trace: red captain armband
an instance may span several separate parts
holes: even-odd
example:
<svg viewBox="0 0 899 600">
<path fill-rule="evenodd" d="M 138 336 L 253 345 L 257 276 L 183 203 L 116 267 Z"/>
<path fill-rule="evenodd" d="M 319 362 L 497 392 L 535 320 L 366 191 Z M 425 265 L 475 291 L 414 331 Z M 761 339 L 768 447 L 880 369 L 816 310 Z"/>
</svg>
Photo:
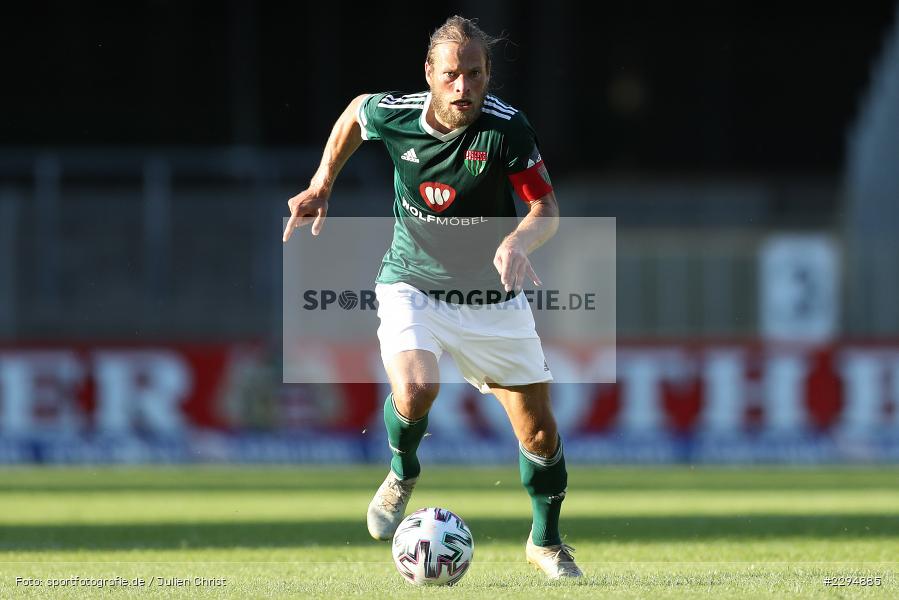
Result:
<svg viewBox="0 0 899 600">
<path fill-rule="evenodd" d="M 510 181 L 518 196 L 523 200 L 529 203 L 545 196 L 553 190 L 544 162 L 541 160 L 532 166 L 522 171 L 508 175 Z"/>
</svg>

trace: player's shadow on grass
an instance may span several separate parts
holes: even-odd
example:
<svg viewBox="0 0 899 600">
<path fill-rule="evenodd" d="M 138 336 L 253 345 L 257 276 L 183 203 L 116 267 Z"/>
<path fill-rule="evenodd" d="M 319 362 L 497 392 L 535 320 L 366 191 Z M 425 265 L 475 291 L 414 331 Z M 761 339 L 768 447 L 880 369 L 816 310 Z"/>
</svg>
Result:
<svg viewBox="0 0 899 600">
<path fill-rule="evenodd" d="M 107 494 L 140 492 L 169 493 L 242 492 L 312 492 L 316 494 L 358 492 L 370 495 L 381 482 L 386 471 L 385 466 L 342 469 L 255 467 L 246 469 L 230 466 L 226 468 L 114 469 L 89 470 L 74 468 L 38 470 L 38 475 L 0 470 L 0 493 L 100 493 Z M 876 469 L 807 469 L 795 468 L 760 470 L 741 468 L 705 468 L 696 471 L 679 466 L 656 468 L 603 468 L 575 465 L 570 467 L 569 481 L 572 491 L 648 491 L 654 493 L 669 491 L 827 491 L 850 491 L 894 489 L 899 470 L 886 467 Z M 517 461 L 505 467 L 459 468 L 429 465 L 425 474 L 428 491 L 470 491 L 481 494 L 505 490 L 494 486 L 498 482 L 520 489 Z"/>
<path fill-rule="evenodd" d="M 379 544 L 367 536 L 364 519 L 358 521 L 332 520 L 308 522 L 298 521 L 234 522 L 65 525 L 17 525 L 0 527 L 0 551 L 53 550 L 107 550 L 213 548 L 344 547 L 348 545 Z M 564 530 L 573 546 L 579 542 L 680 541 L 719 539 L 771 539 L 788 537 L 810 539 L 853 539 L 899 537 L 899 521 L 894 514 L 839 514 L 812 516 L 754 514 L 744 517 L 714 515 L 704 516 L 632 516 L 587 518 L 573 517 L 564 519 Z M 469 523 L 479 543 L 517 543 L 525 541 L 530 523 L 523 519 L 473 518 Z"/>
</svg>

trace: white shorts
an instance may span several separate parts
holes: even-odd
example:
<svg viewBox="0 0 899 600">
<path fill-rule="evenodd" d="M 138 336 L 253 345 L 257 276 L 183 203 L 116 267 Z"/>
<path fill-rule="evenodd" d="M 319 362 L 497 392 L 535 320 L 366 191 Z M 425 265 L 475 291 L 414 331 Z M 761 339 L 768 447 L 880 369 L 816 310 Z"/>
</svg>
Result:
<svg viewBox="0 0 899 600">
<path fill-rule="evenodd" d="M 512 386 L 552 381 L 552 375 L 547 365 L 529 304 L 522 293 L 516 298 L 503 303 L 484 305 L 466 305 L 452 304 L 430 297 L 407 283 L 379 284 L 375 287 L 380 323 L 378 331 L 382 359 L 386 365 L 396 353 L 411 350 L 428 350 L 439 360 L 444 350 L 451 355 L 463 377 L 484 394 L 490 393 L 489 384 Z"/>
</svg>

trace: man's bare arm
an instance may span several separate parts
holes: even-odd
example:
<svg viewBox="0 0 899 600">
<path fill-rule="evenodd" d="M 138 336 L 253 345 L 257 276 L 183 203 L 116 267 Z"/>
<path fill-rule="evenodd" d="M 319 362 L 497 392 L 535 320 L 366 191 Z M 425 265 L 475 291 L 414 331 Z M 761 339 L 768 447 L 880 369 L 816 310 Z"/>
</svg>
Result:
<svg viewBox="0 0 899 600">
<path fill-rule="evenodd" d="M 361 104 L 369 94 L 362 94 L 352 100 L 337 120 L 326 143 L 320 164 L 307 189 L 299 193 L 288 201 L 291 215 L 282 238 L 284 242 L 288 241 L 295 228 L 312 222 L 312 235 L 319 235 L 327 214 L 328 202 L 335 180 L 347 161 L 362 143 L 361 129 L 355 117 Z"/>
<path fill-rule="evenodd" d="M 530 203 L 529 211 L 516 228 L 504 241 L 520 245 L 526 253 L 530 253 L 551 238 L 557 232 L 559 221 L 559 208 L 554 194 L 551 190 L 547 195 Z"/>
<path fill-rule="evenodd" d="M 499 272 L 504 289 L 508 291 L 520 289 L 528 277 L 536 285 L 543 285 L 534 271 L 527 257 L 529 253 L 538 248 L 556 233 L 559 223 L 559 208 L 554 194 L 551 190 L 548 194 L 537 200 L 530 202 L 530 208 L 528 213 L 512 233 L 507 236 L 500 245 L 495 255 L 494 264 Z"/>
</svg>

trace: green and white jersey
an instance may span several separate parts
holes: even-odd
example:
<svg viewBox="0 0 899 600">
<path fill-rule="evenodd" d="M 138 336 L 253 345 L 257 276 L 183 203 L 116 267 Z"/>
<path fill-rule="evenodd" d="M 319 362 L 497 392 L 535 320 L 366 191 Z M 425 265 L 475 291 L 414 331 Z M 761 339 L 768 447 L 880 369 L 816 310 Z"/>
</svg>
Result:
<svg viewBox="0 0 899 600">
<path fill-rule="evenodd" d="M 369 95 L 363 102 L 357 115 L 364 139 L 383 141 L 394 164 L 394 213 L 396 221 L 392 243 L 384 257 L 376 281 L 380 283 L 405 282 L 425 292 L 436 290 L 501 290 L 500 276 L 493 265 L 493 256 L 499 244 L 516 224 L 513 187 L 529 201 L 543 196 L 552 189 L 538 150 L 535 133 L 523 114 L 494 96 L 487 95 L 478 118 L 470 125 L 442 134 L 428 125 L 425 118 L 431 98 L 430 92 L 410 94 L 392 92 Z M 537 171 L 543 176 L 526 178 L 530 187 L 521 185 L 522 174 Z"/>
</svg>

